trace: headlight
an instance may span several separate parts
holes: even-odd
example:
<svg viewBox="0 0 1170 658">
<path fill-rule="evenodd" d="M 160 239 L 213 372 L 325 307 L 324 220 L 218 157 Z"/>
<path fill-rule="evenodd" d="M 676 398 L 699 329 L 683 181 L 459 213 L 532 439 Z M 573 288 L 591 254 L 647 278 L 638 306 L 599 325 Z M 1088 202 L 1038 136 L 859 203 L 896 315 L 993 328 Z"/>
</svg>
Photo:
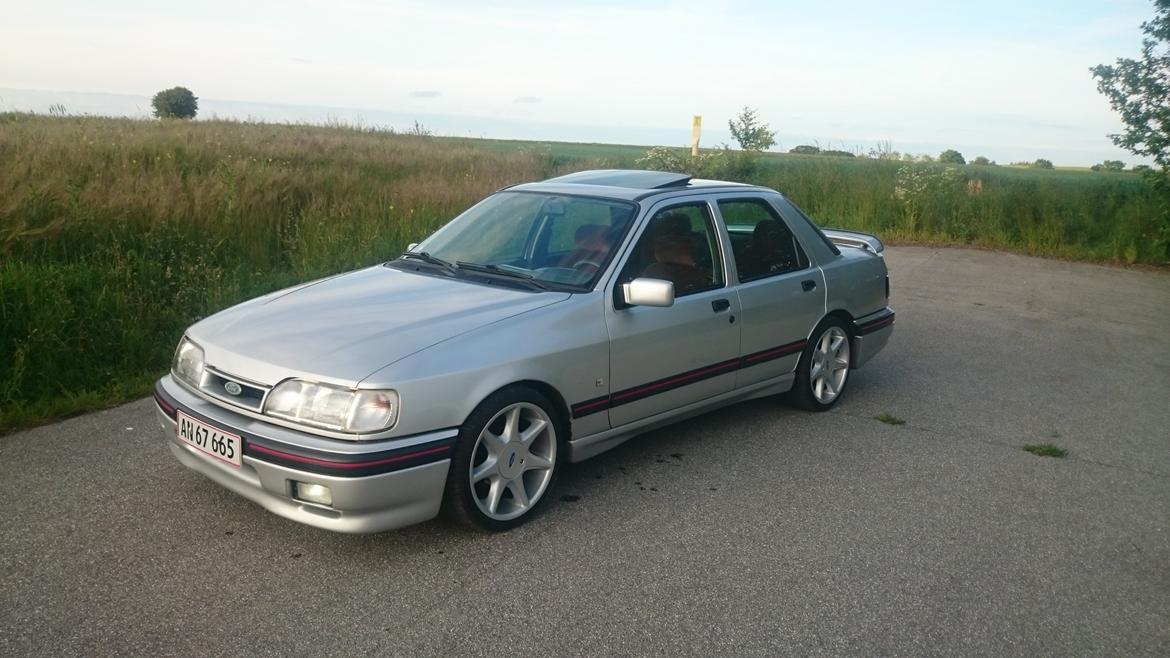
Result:
<svg viewBox="0 0 1170 658">
<path fill-rule="evenodd" d="M 266 414 L 296 422 L 343 432 L 366 433 L 386 429 L 394 424 L 398 411 L 398 397 L 396 392 L 391 390 L 356 390 L 297 380 L 288 380 L 276 386 L 268 395 L 264 408 Z"/>
<path fill-rule="evenodd" d="M 204 368 L 204 350 L 184 336 L 180 342 L 175 353 L 172 370 L 175 375 L 197 389 L 200 385 Z"/>
</svg>

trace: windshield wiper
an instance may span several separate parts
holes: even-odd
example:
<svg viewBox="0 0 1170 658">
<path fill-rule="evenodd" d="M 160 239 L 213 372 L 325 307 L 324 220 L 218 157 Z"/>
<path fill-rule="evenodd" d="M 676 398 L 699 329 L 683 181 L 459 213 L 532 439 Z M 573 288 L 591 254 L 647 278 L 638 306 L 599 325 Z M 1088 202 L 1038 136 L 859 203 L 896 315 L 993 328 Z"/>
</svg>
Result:
<svg viewBox="0 0 1170 658">
<path fill-rule="evenodd" d="M 457 275 L 457 270 L 456 266 L 449 262 L 433 256 L 427 252 L 417 252 L 407 251 L 400 255 L 399 259 L 408 259 L 419 260 L 424 262 L 441 268 L 453 276 Z"/>
<path fill-rule="evenodd" d="M 490 264 L 481 264 L 462 261 L 456 261 L 456 266 L 462 270 L 467 270 L 495 275 L 518 280 L 532 287 L 542 290 L 549 290 L 548 286 L 538 280 L 531 274 L 515 271 Z"/>
</svg>

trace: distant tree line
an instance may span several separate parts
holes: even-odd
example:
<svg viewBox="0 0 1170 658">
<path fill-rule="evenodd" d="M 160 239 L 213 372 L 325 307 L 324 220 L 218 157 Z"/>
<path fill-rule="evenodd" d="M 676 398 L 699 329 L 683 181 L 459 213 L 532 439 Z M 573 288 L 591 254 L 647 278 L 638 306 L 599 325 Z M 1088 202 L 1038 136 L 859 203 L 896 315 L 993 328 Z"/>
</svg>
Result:
<svg viewBox="0 0 1170 658">
<path fill-rule="evenodd" d="M 820 147 L 812 145 L 799 145 L 789 150 L 789 153 L 803 155 L 815 155 L 835 157 L 846 157 L 851 158 L 856 157 L 856 154 L 845 150 L 827 149 L 821 149 Z"/>
</svg>

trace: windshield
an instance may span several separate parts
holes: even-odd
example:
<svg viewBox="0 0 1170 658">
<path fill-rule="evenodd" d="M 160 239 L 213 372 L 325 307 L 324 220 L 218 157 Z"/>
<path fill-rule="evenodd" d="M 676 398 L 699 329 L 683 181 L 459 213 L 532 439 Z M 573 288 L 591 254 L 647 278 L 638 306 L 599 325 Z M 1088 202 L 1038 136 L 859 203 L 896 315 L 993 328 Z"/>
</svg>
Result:
<svg viewBox="0 0 1170 658">
<path fill-rule="evenodd" d="M 578 288 L 591 288 L 616 251 L 636 212 L 636 204 L 616 200 L 524 192 L 502 192 L 489 197 L 450 222 L 414 250 L 468 270 L 491 270 L 503 275 L 515 275 L 537 281 Z"/>
</svg>

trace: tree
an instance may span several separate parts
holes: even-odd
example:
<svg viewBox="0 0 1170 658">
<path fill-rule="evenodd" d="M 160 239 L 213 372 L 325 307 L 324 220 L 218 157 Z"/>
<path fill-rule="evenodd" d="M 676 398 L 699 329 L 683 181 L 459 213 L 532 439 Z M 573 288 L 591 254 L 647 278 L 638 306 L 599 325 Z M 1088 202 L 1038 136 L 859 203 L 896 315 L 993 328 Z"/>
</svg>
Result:
<svg viewBox="0 0 1170 658">
<path fill-rule="evenodd" d="M 939 154 L 938 160 L 940 163 L 957 164 L 966 164 L 966 160 L 962 154 L 956 150 L 952 149 L 948 149 Z"/>
<path fill-rule="evenodd" d="M 1170 0 L 1154 0 L 1155 17 L 1141 26 L 1144 35 L 1141 59 L 1118 58 L 1114 65 L 1099 65 L 1090 69 L 1097 81 L 1098 90 L 1107 97 L 1113 109 L 1120 113 L 1126 127 L 1123 133 L 1110 136 L 1114 143 L 1137 155 L 1151 157 L 1162 169 L 1163 173 L 1170 174 Z"/>
<path fill-rule="evenodd" d="M 1093 166 L 1089 168 L 1094 171 L 1100 171 L 1119 172 L 1123 171 L 1125 166 L 1124 162 L 1117 160 L 1107 160 L 1099 164 Z"/>
<path fill-rule="evenodd" d="M 755 110 L 745 106 L 737 119 L 728 120 L 729 129 L 733 137 L 744 151 L 764 151 L 775 145 L 775 131 L 770 130 L 769 124 L 760 122 Z"/>
<path fill-rule="evenodd" d="M 1170 260 L 1170 0 L 1154 0 L 1155 16 L 1142 24 L 1143 39 L 1140 59 L 1119 58 L 1114 65 L 1100 65 L 1089 70 L 1098 81 L 1098 90 L 1107 97 L 1113 109 L 1119 113 L 1126 128 L 1123 133 L 1110 136 L 1114 143 L 1139 156 L 1151 157 L 1161 170 L 1143 172 L 1155 191 L 1165 199 L 1162 212 L 1155 217 L 1156 226 L 1148 241 L 1163 259 Z"/>
<path fill-rule="evenodd" d="M 1039 158 L 1029 165 L 1034 168 L 1041 169 L 1053 169 L 1054 167 L 1053 163 L 1049 159 Z"/>
<path fill-rule="evenodd" d="M 811 145 L 799 145 L 789 150 L 789 153 L 793 154 L 810 155 L 815 155 L 820 153 L 821 151 L 819 147 Z"/>
<path fill-rule="evenodd" d="M 990 166 L 995 165 L 995 162 L 990 160 L 984 156 L 977 156 L 972 160 L 971 164 L 985 166 Z"/>
<path fill-rule="evenodd" d="M 156 93 L 152 100 L 155 116 L 161 118 L 172 118 L 189 119 L 195 117 L 198 109 L 198 100 L 190 90 L 184 87 L 174 87 Z"/>
</svg>

